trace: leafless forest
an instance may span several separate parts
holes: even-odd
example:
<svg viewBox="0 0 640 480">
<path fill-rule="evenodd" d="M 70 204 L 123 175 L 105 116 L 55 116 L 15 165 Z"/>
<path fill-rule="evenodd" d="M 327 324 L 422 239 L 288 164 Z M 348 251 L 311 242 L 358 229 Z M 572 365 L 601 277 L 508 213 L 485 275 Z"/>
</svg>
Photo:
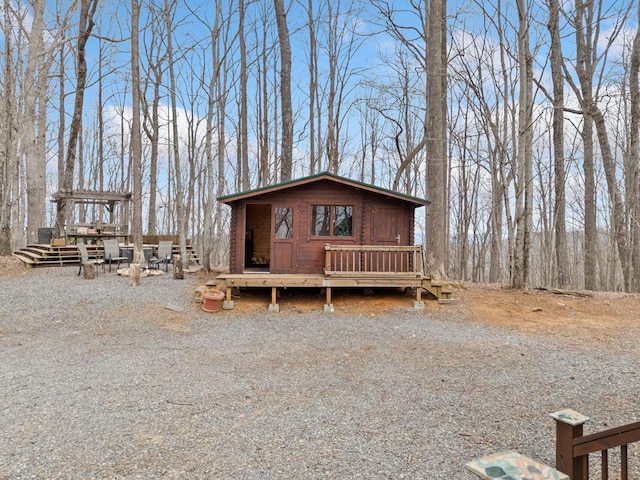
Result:
<svg viewBox="0 0 640 480">
<path fill-rule="evenodd" d="M 0 255 L 36 241 L 39 227 L 60 227 L 67 218 L 49 200 L 58 190 L 103 190 L 133 193 L 132 232 L 137 248 L 144 234 L 174 234 L 193 240 L 206 268 L 226 264 L 228 212 L 216 197 L 324 171 L 431 200 L 432 204 L 418 222 L 416 242 L 426 242 L 431 274 L 467 281 L 501 283 L 519 288 L 534 286 L 640 292 L 640 91 L 640 5 L 637 0 L 518 0 L 514 1 L 378 0 L 1 0 L 0 199 Z M 76 213 L 79 223 L 103 215 L 88 207 Z"/>
</svg>

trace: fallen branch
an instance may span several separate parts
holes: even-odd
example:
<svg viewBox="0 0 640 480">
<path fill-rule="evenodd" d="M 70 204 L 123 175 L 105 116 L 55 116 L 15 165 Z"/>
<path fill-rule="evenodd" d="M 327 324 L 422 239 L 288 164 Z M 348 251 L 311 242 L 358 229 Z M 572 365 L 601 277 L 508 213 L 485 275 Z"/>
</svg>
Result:
<svg viewBox="0 0 640 480">
<path fill-rule="evenodd" d="M 588 292 L 571 290 L 550 289 L 543 287 L 536 287 L 536 290 L 547 291 L 557 295 L 561 295 L 581 297 L 593 297 L 593 294 Z"/>
</svg>

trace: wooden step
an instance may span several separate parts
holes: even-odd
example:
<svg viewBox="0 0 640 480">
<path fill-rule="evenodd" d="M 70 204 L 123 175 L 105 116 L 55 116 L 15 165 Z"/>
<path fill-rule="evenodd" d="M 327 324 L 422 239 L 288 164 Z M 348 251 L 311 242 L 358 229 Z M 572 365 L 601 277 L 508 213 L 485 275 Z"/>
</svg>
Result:
<svg viewBox="0 0 640 480">
<path fill-rule="evenodd" d="M 14 252 L 14 256 L 20 260 L 28 266 L 32 266 L 35 264 L 35 260 L 34 260 L 28 256 L 24 255 L 24 253 L 22 252 Z"/>
<path fill-rule="evenodd" d="M 440 303 L 450 303 L 452 300 L 452 296 L 454 289 L 448 282 L 441 280 L 436 280 L 429 278 L 424 278 L 422 284 L 422 288 L 439 300 Z"/>
</svg>

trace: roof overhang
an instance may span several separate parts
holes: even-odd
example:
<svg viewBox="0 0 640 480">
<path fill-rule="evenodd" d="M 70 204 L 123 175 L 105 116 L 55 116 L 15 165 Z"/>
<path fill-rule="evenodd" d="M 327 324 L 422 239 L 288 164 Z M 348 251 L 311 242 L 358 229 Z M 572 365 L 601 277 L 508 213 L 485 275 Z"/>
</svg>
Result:
<svg viewBox="0 0 640 480">
<path fill-rule="evenodd" d="M 235 202 L 248 199 L 275 192 L 289 189 L 323 181 L 327 181 L 370 192 L 412 204 L 416 208 L 431 204 L 430 200 L 420 198 L 404 194 L 372 185 L 356 181 L 327 172 L 323 172 L 314 175 L 254 189 L 229 195 L 217 197 L 217 201 L 227 204 L 231 204 Z"/>
</svg>

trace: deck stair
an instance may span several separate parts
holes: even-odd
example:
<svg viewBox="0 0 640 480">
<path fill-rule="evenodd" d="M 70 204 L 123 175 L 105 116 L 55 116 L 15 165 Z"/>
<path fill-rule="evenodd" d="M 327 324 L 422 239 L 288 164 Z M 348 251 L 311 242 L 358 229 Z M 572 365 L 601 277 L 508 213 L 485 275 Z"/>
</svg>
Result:
<svg viewBox="0 0 640 480">
<path fill-rule="evenodd" d="M 14 256 L 18 258 L 29 267 L 62 266 L 69 266 L 78 265 L 80 261 L 80 255 L 76 246 L 72 245 L 56 246 L 40 244 L 30 244 L 18 251 L 14 252 Z M 87 247 L 90 255 L 102 254 L 102 246 L 88 245 Z"/>
<path fill-rule="evenodd" d="M 29 267 L 48 267 L 71 266 L 78 265 L 80 261 L 80 254 L 75 244 L 71 245 L 57 246 L 45 244 L 30 244 L 18 251 L 14 252 L 14 256 L 19 259 Z M 87 247 L 89 255 L 97 255 L 102 256 L 103 252 L 103 245 L 93 245 L 89 244 Z M 192 246 L 188 245 L 187 249 L 192 260 L 199 264 L 198 256 L 193 250 Z M 174 244 L 173 249 L 173 254 L 179 254 L 180 250 L 179 246 Z"/>
<path fill-rule="evenodd" d="M 454 289 L 448 282 L 441 280 L 437 280 L 425 277 L 422 282 L 422 288 L 427 292 L 435 297 L 441 303 L 449 303 L 453 301 L 452 296 Z"/>
</svg>

